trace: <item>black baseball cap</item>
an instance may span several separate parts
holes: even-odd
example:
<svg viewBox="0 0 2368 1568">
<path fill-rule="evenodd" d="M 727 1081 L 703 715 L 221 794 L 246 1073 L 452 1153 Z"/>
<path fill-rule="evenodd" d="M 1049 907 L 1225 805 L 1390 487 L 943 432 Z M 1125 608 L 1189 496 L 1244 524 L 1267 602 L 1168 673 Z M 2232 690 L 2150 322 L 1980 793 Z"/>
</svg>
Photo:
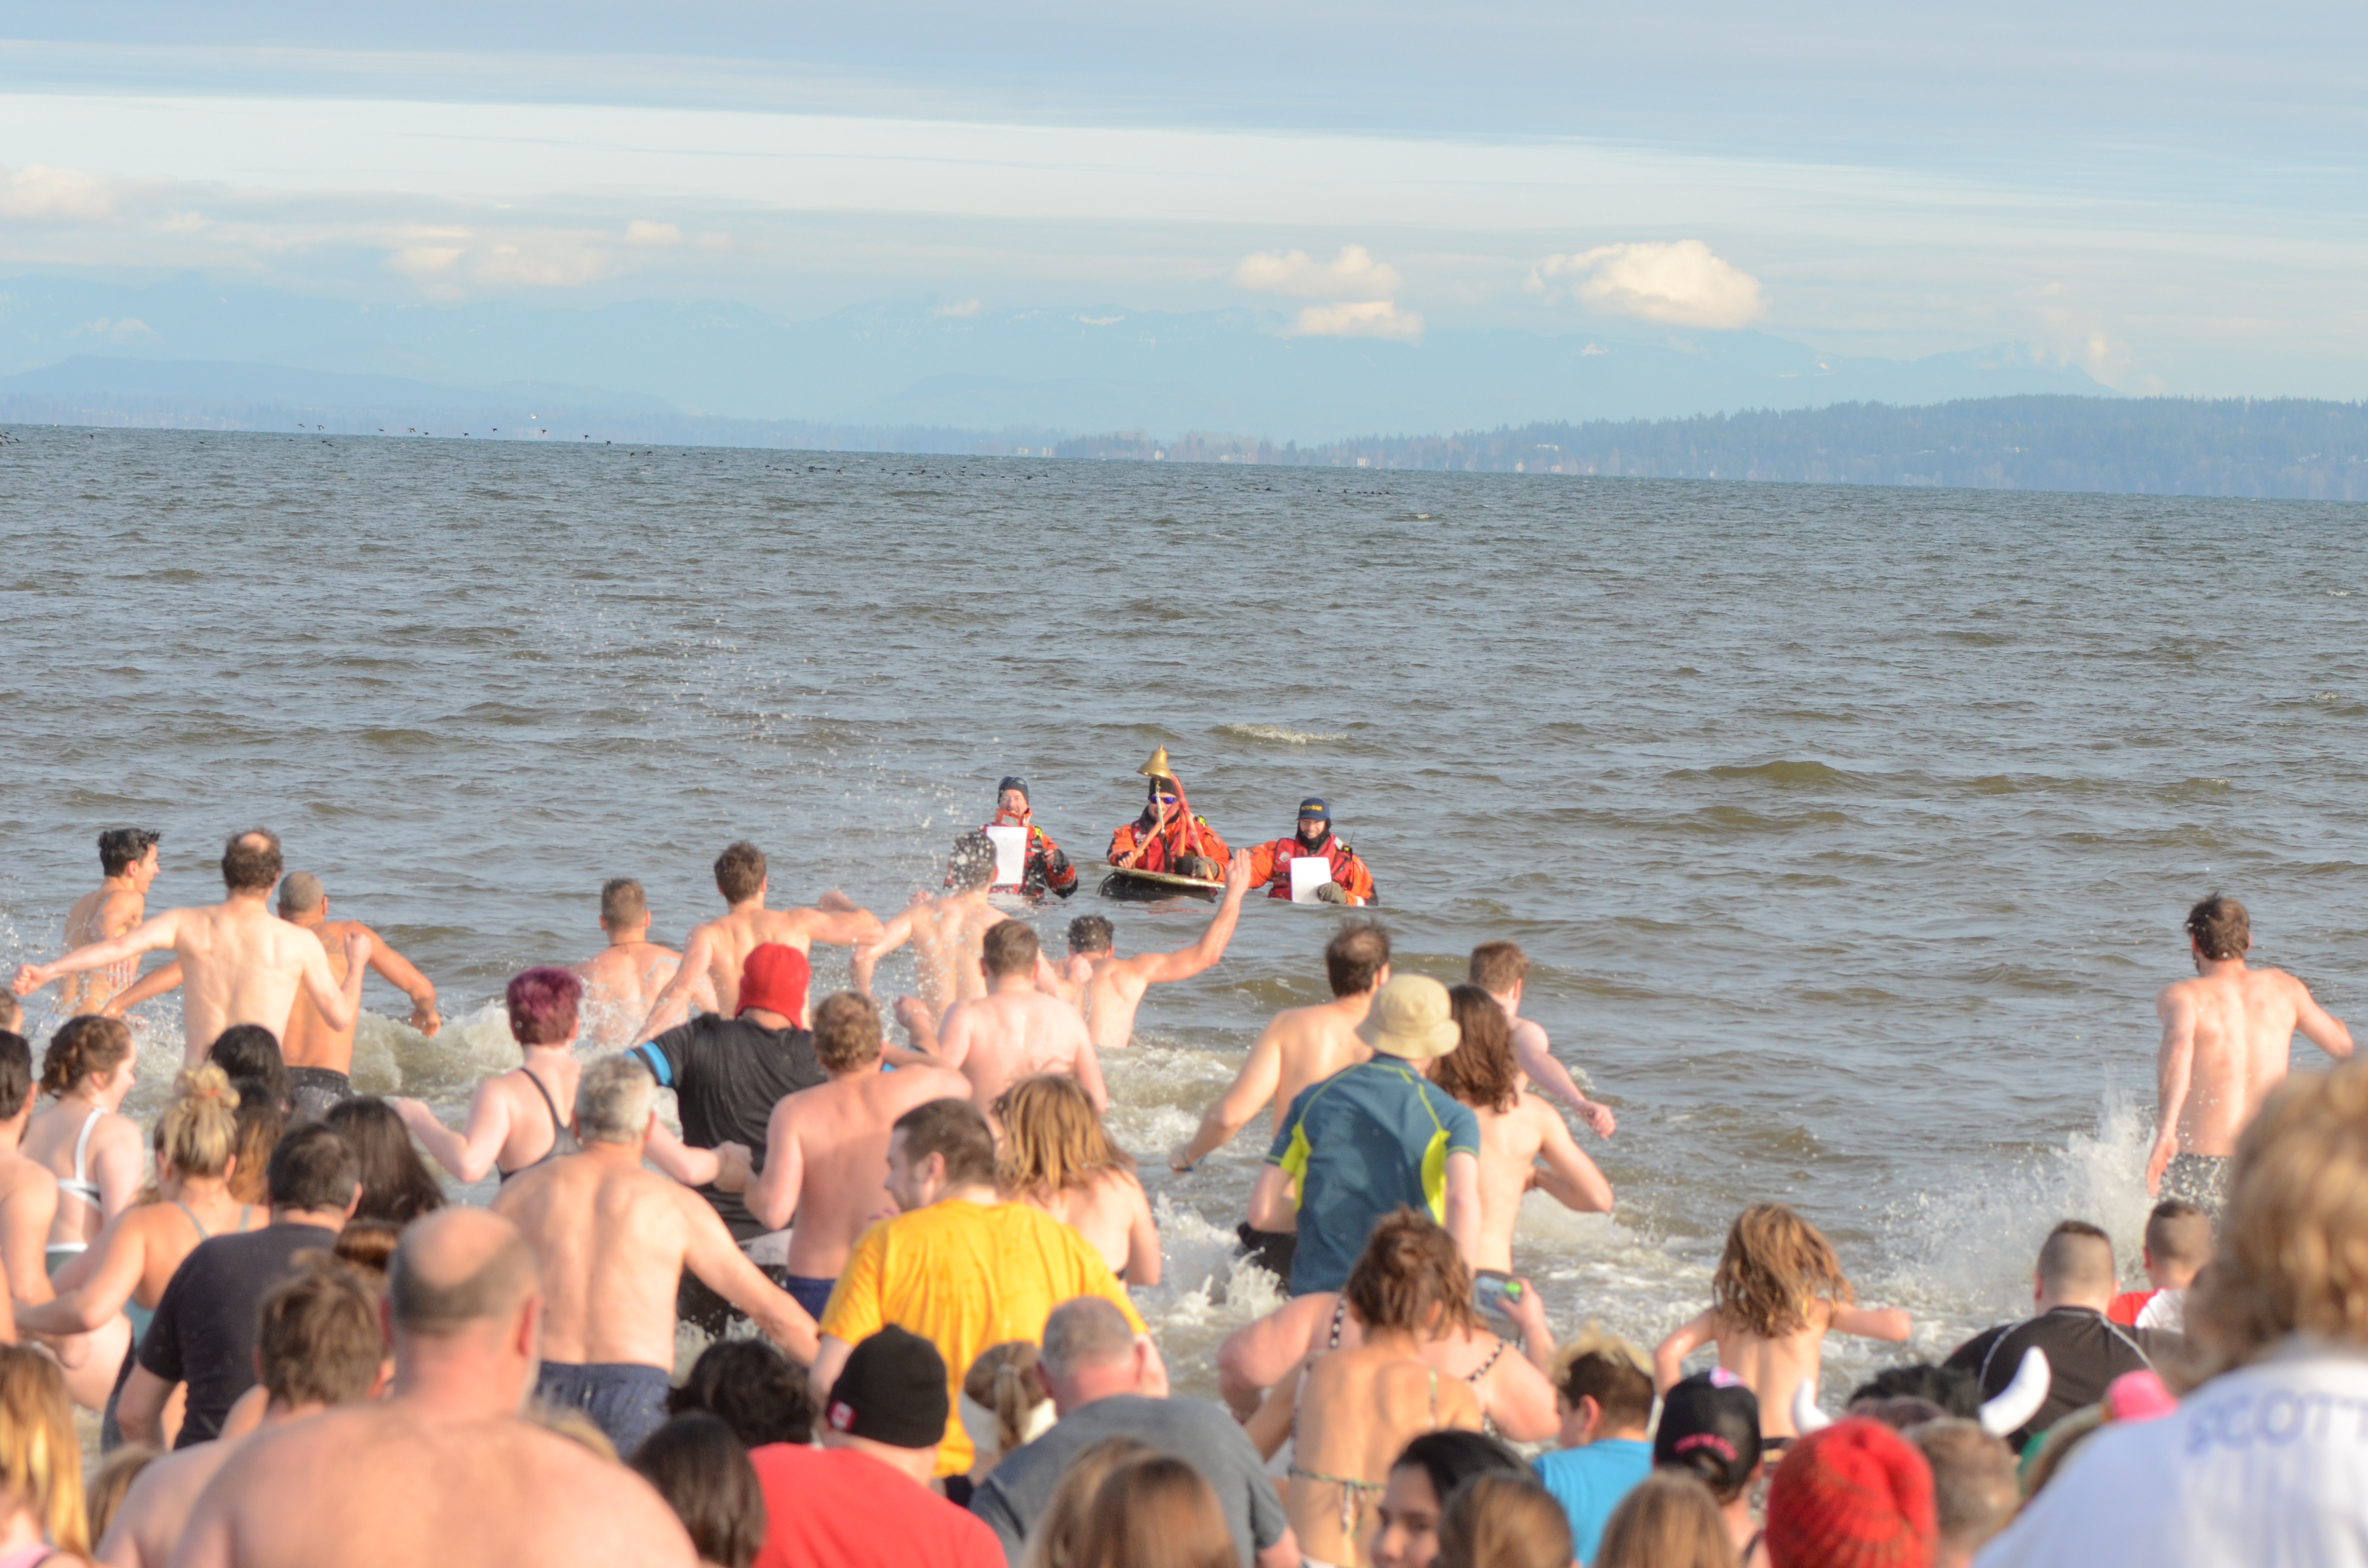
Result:
<svg viewBox="0 0 2368 1568">
<path fill-rule="evenodd" d="M 829 1392 L 825 1413 L 830 1430 L 907 1449 L 935 1449 L 944 1438 L 951 1409 L 946 1364 L 938 1348 L 928 1340 L 892 1324 L 857 1344 Z"/>
<path fill-rule="evenodd" d="M 1723 1503 L 1740 1493 L 1762 1457 L 1759 1401 L 1754 1392 L 1730 1370 L 1721 1368 L 1683 1379 L 1666 1392 L 1654 1443 L 1654 1466 L 1689 1468 L 1700 1475 Z"/>
</svg>

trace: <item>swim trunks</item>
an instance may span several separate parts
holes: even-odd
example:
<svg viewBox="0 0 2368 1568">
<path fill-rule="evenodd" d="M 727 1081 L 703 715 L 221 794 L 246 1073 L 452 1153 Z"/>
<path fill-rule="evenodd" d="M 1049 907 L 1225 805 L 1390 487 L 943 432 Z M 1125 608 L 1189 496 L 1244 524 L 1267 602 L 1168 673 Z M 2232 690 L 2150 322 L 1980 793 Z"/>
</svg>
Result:
<svg viewBox="0 0 2368 1568">
<path fill-rule="evenodd" d="M 609 1439 L 620 1458 L 630 1458 L 646 1437 L 667 1421 L 666 1398 L 672 1384 L 666 1369 L 638 1363 L 563 1363 L 545 1360 L 541 1363 L 535 1398 L 552 1408 L 580 1411 Z"/>
<path fill-rule="evenodd" d="M 819 1320 L 837 1283 L 836 1278 L 825 1278 L 795 1276 L 785 1273 L 781 1282 L 784 1290 L 812 1316 Z"/>
<path fill-rule="evenodd" d="M 354 1096 L 349 1074 L 335 1070 L 307 1066 L 295 1066 L 288 1069 L 292 1096 L 298 1115 L 315 1119 L 324 1119 L 331 1108 Z"/>
<path fill-rule="evenodd" d="M 2178 1153 L 2170 1160 L 2160 1184 L 2159 1197 L 2166 1199 L 2177 1199 L 2191 1202 L 2216 1221 L 2226 1202 L 2229 1157 Z"/>
<path fill-rule="evenodd" d="M 1245 1222 L 1237 1225 L 1236 1233 L 1248 1259 L 1276 1275 L 1279 1280 L 1289 1281 L 1298 1237 L 1295 1232 L 1273 1232 L 1256 1230 Z"/>
</svg>

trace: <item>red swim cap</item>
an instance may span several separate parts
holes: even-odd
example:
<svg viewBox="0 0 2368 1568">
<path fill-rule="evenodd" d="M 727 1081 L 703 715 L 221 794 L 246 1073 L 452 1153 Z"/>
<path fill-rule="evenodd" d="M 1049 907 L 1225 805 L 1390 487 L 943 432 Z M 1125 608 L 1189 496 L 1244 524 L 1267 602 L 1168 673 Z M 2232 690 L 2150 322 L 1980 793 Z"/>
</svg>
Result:
<svg viewBox="0 0 2368 1568">
<path fill-rule="evenodd" d="M 1938 1550 L 1934 1486 L 1928 1463 L 1915 1446 L 1882 1422 L 1855 1417 L 1795 1440 L 1770 1483 L 1766 1513 L 1766 1539 L 1773 1568 L 1930 1568 Z"/>
<path fill-rule="evenodd" d="M 795 1021 L 803 1018 L 810 980 L 810 966 L 806 956 L 785 945 L 766 942 L 752 950 L 742 971 L 736 1017 L 754 1007 L 777 1013 Z"/>
</svg>

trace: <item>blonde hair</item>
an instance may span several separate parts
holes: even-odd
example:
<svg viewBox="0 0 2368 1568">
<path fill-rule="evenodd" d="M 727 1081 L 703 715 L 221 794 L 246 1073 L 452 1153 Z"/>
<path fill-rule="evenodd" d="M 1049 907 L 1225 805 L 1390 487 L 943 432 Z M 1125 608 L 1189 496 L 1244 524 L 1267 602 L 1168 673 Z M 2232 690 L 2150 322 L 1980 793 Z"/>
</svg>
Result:
<svg viewBox="0 0 2368 1568">
<path fill-rule="evenodd" d="M 1021 1568 L 1077 1568 L 1082 1561 L 1076 1551 L 1087 1514 L 1105 1479 L 1133 1461 L 1154 1454 L 1156 1450 L 1134 1438 L 1121 1436 L 1107 1438 L 1081 1451 L 1066 1468 L 1034 1525 L 1027 1531 Z"/>
<path fill-rule="evenodd" d="M 1171 1454 L 1156 1452 L 1136 1458 L 1112 1469 L 1097 1487 L 1075 1544 L 1074 1568 L 1237 1568 L 1239 1560 L 1224 1508 L 1210 1483 L 1188 1461 Z"/>
<path fill-rule="evenodd" d="M 238 1148 L 240 1096 L 221 1067 L 208 1061 L 177 1074 L 173 1097 L 159 1118 L 154 1133 L 154 1147 L 161 1165 L 167 1165 L 180 1176 L 214 1177 L 227 1170 Z"/>
<path fill-rule="evenodd" d="M 143 1444 L 127 1443 L 116 1449 L 105 1458 L 90 1483 L 85 1500 L 88 1541 L 94 1546 L 103 1541 L 124 1498 L 140 1474 L 161 1455 L 160 1450 Z"/>
<path fill-rule="evenodd" d="M 1593 1563 L 1598 1568 L 1733 1568 L 1738 1558 L 1720 1506 L 1708 1486 L 1692 1471 L 1681 1469 L 1656 1469 L 1618 1504 L 1606 1522 Z"/>
<path fill-rule="evenodd" d="M 1072 1076 L 1046 1074 L 1019 1080 L 995 1101 L 994 1111 L 1005 1130 L 996 1169 L 998 1185 L 1010 1195 L 1047 1195 L 1090 1187 L 1100 1173 L 1112 1170 L 1133 1172 L 1135 1160 L 1111 1142 L 1089 1097 Z"/>
<path fill-rule="evenodd" d="M 1841 1305 L 1854 1302 L 1855 1294 L 1828 1240 L 1782 1203 L 1749 1207 L 1733 1222 L 1713 1280 L 1713 1308 L 1731 1322 L 1766 1339 L 1782 1336 L 1809 1327 L 1808 1308 L 1819 1299 Z"/>
<path fill-rule="evenodd" d="M 12 1504 L 31 1513 L 40 1523 L 45 1540 L 61 1551 L 86 1557 L 89 1550 L 80 1446 L 63 1375 L 51 1358 L 23 1346 L 0 1346 L 0 1482 Z"/>
<path fill-rule="evenodd" d="M 2187 1335 L 2201 1358 L 2195 1367 L 2179 1369 L 2188 1385 L 2260 1358 L 2293 1334 L 2358 1346 L 2368 1344 L 2368 1062 L 2353 1062 L 2323 1074 L 2295 1074 L 2271 1095 L 2237 1145 L 2215 1258 L 2199 1274 L 2186 1303 Z"/>
<path fill-rule="evenodd" d="M 1624 1337 L 1602 1328 L 1599 1320 L 1589 1320 L 1581 1332 L 1559 1346 L 1554 1357 L 1550 1378 L 1558 1384 L 1571 1364 L 1583 1357 L 1595 1355 L 1623 1363 L 1649 1375 L 1652 1369 L 1650 1358 L 1637 1345 Z"/>
</svg>

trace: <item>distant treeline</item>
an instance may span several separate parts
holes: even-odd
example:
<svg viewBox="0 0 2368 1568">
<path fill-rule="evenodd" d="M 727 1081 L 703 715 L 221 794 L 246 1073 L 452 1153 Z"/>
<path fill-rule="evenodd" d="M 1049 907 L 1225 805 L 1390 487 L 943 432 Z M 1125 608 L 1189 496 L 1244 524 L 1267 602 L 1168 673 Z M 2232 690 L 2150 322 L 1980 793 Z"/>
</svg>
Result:
<svg viewBox="0 0 2368 1568">
<path fill-rule="evenodd" d="M 1129 433 L 1063 442 L 1058 456 L 1509 473 L 1513 472 L 2358 501 L 2368 500 L 2368 403 L 2292 399 L 2131 399 L 2028 394 L 1913 407 L 1853 403 L 1804 411 L 1759 411 L 1666 420 L 1541 424 L 1448 436 L 1371 437 L 1305 447 L 1195 433 L 1167 443 Z"/>
</svg>

